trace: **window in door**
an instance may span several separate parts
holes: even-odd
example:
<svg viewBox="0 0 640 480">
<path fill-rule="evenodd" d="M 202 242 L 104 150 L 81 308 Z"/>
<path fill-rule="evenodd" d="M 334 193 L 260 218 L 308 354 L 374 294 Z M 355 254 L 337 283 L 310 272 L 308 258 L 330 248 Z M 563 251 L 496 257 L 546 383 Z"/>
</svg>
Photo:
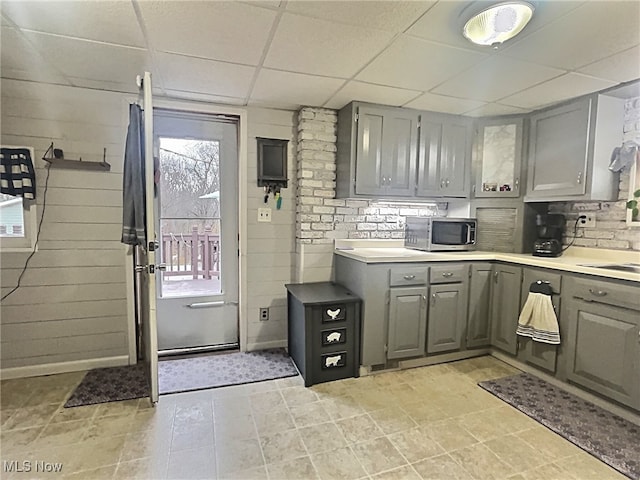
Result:
<svg viewBox="0 0 640 480">
<path fill-rule="evenodd" d="M 203 296 L 221 293 L 220 230 L 220 141 L 184 139 L 160 137 L 159 160 L 159 208 L 162 263 L 166 264 L 166 269 L 162 274 L 161 297 Z"/>
</svg>

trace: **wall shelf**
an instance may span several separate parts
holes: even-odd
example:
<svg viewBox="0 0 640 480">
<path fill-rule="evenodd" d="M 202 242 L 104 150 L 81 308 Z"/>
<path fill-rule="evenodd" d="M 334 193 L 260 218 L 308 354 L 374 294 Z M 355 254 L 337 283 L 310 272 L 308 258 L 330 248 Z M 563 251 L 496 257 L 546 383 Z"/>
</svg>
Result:
<svg viewBox="0 0 640 480">
<path fill-rule="evenodd" d="M 106 160 L 106 147 L 104 148 L 103 155 L 103 159 L 101 162 L 91 161 L 83 161 L 82 158 L 77 159 L 65 159 L 62 150 L 54 149 L 54 145 L 52 142 L 50 146 L 42 158 L 42 159 L 48 162 L 51 166 L 70 169 L 84 170 L 111 171 L 111 165 Z"/>
</svg>

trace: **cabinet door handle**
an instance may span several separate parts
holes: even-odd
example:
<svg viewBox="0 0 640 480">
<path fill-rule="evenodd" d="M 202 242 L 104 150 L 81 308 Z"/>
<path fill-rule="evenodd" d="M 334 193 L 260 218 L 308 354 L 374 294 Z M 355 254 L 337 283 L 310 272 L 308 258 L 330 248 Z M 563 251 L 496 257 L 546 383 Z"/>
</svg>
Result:
<svg viewBox="0 0 640 480">
<path fill-rule="evenodd" d="M 432 303 L 431 301 L 432 306 L 434 306 L 436 301 L 436 293 L 432 293 L 431 299 L 432 297 Z"/>
<path fill-rule="evenodd" d="M 577 184 L 581 184 L 582 180 L 582 176 L 583 172 L 581 171 L 579 172 L 578 173 L 577 180 Z"/>
<path fill-rule="evenodd" d="M 494 282 L 497 283 L 498 283 L 498 280 L 499 272 L 496 271 L 494 274 Z"/>
<path fill-rule="evenodd" d="M 404 278 L 406 280 L 411 280 L 415 279 L 415 275 L 411 274 L 412 275 L 404 275 L 403 279 Z"/>
<path fill-rule="evenodd" d="M 443 271 L 442 276 L 446 278 L 453 276 L 453 273 L 451 272 L 444 272 Z"/>
<path fill-rule="evenodd" d="M 593 295 L 595 296 L 602 297 L 607 295 L 607 292 L 602 290 L 596 290 L 589 288 L 589 292 Z"/>
<path fill-rule="evenodd" d="M 426 305 L 427 302 L 427 299 L 425 295 L 424 294 L 420 296 L 422 297 L 422 298 Z"/>
<path fill-rule="evenodd" d="M 445 180 L 443 180 L 445 179 L 441 180 L 441 188 L 444 188 L 445 184 Z"/>
<path fill-rule="evenodd" d="M 450 181 L 448 178 L 445 182 L 445 185 L 448 187 L 450 183 Z"/>
<path fill-rule="evenodd" d="M 514 182 L 514 186 L 517 191 L 519 188 L 519 178 L 516 178 Z"/>
</svg>

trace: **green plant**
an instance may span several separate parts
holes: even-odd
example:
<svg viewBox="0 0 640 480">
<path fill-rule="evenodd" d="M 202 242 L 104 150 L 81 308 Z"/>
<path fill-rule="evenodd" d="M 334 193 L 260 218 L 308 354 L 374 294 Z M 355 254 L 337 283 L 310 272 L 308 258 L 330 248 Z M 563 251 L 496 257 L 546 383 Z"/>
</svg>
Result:
<svg viewBox="0 0 640 480">
<path fill-rule="evenodd" d="M 639 215 L 638 200 L 640 197 L 640 188 L 633 193 L 634 198 L 628 201 L 626 205 L 627 208 L 631 210 L 631 213 L 632 221 L 636 221 L 639 220 Z"/>
</svg>

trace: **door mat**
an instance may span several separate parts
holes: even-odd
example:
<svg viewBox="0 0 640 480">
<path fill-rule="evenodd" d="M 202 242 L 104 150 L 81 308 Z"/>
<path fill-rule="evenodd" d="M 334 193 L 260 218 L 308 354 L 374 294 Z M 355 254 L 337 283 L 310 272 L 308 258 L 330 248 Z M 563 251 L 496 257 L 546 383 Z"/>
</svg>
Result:
<svg viewBox="0 0 640 480">
<path fill-rule="evenodd" d="M 88 372 L 64 405 L 64 408 L 140 398 L 148 396 L 149 391 L 144 364 L 126 366 L 94 369 Z"/>
<path fill-rule="evenodd" d="M 622 418 L 530 374 L 524 373 L 517 375 L 481 382 L 479 386 L 511 405 L 594 456 L 631 479 L 640 479 L 640 427 Z"/>
<path fill-rule="evenodd" d="M 256 382 L 299 375 L 298 371 L 289 356 L 283 348 L 250 352 L 239 352 L 227 354 L 221 354 L 173 360 L 163 360 L 159 362 L 159 394 L 175 393 Z"/>
</svg>

